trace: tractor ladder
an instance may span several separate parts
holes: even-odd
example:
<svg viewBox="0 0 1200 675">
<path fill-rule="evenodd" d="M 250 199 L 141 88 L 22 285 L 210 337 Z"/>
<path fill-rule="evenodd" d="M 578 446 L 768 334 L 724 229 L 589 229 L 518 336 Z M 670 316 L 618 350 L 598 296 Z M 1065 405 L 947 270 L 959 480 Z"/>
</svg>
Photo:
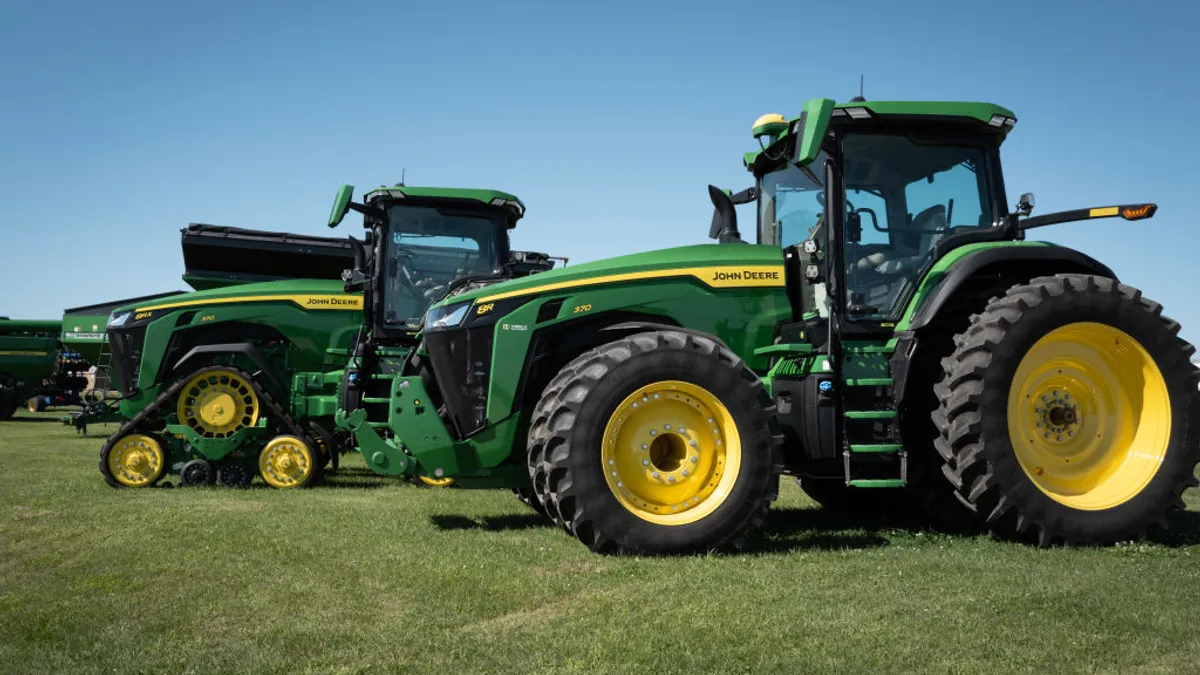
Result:
<svg viewBox="0 0 1200 675">
<path fill-rule="evenodd" d="M 841 401 L 843 422 L 842 455 L 846 485 L 861 488 L 897 488 L 907 484 L 907 454 L 900 440 L 899 420 L 889 359 L 896 349 L 891 343 L 846 341 L 841 347 L 842 361 L 839 368 L 842 391 Z"/>
</svg>

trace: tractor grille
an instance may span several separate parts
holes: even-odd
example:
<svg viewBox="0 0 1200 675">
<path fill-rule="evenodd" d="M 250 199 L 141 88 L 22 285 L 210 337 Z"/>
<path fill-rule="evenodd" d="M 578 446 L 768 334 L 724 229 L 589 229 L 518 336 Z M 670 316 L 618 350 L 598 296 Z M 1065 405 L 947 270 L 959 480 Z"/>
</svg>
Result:
<svg viewBox="0 0 1200 675">
<path fill-rule="evenodd" d="M 482 429 L 486 422 L 486 410 L 494 327 L 490 325 L 481 328 L 428 332 L 423 336 L 427 345 L 434 377 L 446 406 L 447 411 L 461 438 L 468 436 Z"/>
<path fill-rule="evenodd" d="M 142 351 L 146 330 L 146 324 L 125 329 L 109 329 L 108 334 L 112 355 L 112 373 L 121 392 L 126 395 L 131 394 L 136 388 L 138 376 L 140 370 Z"/>
</svg>

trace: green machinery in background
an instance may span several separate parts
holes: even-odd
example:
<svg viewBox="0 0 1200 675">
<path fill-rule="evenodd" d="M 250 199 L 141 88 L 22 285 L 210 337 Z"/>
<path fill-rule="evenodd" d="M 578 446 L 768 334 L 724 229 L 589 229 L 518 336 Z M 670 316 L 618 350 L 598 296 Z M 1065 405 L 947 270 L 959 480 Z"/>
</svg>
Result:
<svg viewBox="0 0 1200 675">
<path fill-rule="evenodd" d="M 520 213 L 501 193 L 475 192 L 461 215 L 419 218 L 423 195 L 398 188 L 372 192 L 358 205 L 345 187 L 334 204 L 331 227 L 351 209 L 362 212 L 368 236 L 344 285 L 246 287 L 244 303 L 200 294 L 193 305 L 134 308 L 113 318 L 112 339 L 129 345 L 130 423 L 102 451 L 101 471 L 118 484 L 151 484 L 191 446 L 242 452 L 274 486 L 306 484 L 315 476 L 313 441 L 299 420 L 310 419 L 349 437 L 372 471 L 453 479 L 465 486 L 509 488 L 593 550 L 663 555 L 739 547 L 765 520 L 781 474 L 791 474 L 826 505 L 895 503 L 916 510 L 936 526 L 1037 542 L 1103 543 L 1140 537 L 1181 504 L 1181 492 L 1196 483 L 1198 376 L 1177 322 L 1101 263 L 1073 249 L 1025 239 L 1031 228 L 1090 218 L 1149 219 L 1154 204 L 1117 205 L 1033 217 L 1031 194 L 1009 209 L 999 149 L 1016 123 L 1013 112 L 989 103 L 812 100 L 793 120 L 769 114 L 754 125 L 761 149 L 744 158 L 755 184 L 736 196 L 709 186 L 715 210 L 710 243 L 629 255 L 515 279 L 471 274 L 422 294 L 412 265 L 445 233 L 490 232 Z M 353 305 L 363 324 L 328 342 L 314 338 L 315 320 Z M 755 203 L 758 218 L 751 244 L 737 227 L 736 202 Z M 222 331 L 223 345 L 195 343 L 206 322 L 245 328 Z"/>
<path fill-rule="evenodd" d="M 0 420 L 6 420 L 12 417 L 16 409 L 66 376 L 64 356 L 60 351 L 59 335 L 62 329 L 62 321 L 14 320 L 0 317 Z"/>
<path fill-rule="evenodd" d="M 178 472 L 181 485 L 217 482 L 230 487 L 245 486 L 258 476 L 277 488 L 302 487 L 319 480 L 324 466 L 346 447 L 347 434 L 336 434 L 333 418 L 338 406 L 337 391 L 353 343 L 364 328 L 364 295 L 344 291 L 343 273 L 361 269 L 362 244 L 349 240 L 194 225 L 184 231 L 185 278 L 196 292 L 134 304 L 114 311 L 107 324 L 114 379 L 123 396 L 118 405 L 123 424 L 102 448 L 100 468 L 110 485 L 130 487 L 152 485 L 165 475 Z M 389 334 L 412 343 L 427 305 L 461 285 L 522 276 L 552 268 L 553 260 L 547 255 L 509 250 L 509 232 L 524 214 L 524 205 L 513 195 L 493 191 L 396 186 L 372 191 L 369 202 L 385 214 L 393 256 L 384 269 L 388 301 L 383 312 Z"/>
</svg>

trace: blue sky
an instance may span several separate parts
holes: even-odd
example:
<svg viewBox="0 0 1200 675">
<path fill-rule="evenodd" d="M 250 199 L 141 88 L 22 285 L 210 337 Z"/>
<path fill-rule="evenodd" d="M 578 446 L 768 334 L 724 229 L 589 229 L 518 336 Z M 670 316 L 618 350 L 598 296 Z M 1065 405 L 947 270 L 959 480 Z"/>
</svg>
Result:
<svg viewBox="0 0 1200 675">
<path fill-rule="evenodd" d="M 397 181 L 405 168 L 409 184 L 493 187 L 518 193 L 530 208 L 515 234 L 516 246 L 569 256 L 573 263 L 629 252 L 704 241 L 711 213 L 705 185 L 748 186 L 740 154 L 755 147 L 750 123 L 765 111 L 794 116 L 808 97 L 850 98 L 865 74 L 867 98 L 988 100 L 1013 108 L 1021 119 L 1004 150 L 1008 193 L 1036 192 L 1039 212 L 1148 199 L 1161 205 L 1156 219 L 1132 224 L 1117 220 L 1055 226 L 1036 234 L 1097 256 L 1184 323 L 1186 338 L 1200 341 L 1200 307 L 1192 292 L 1200 249 L 1195 202 L 1200 127 L 1188 118 L 1200 105 L 1194 32 L 1200 13 L 1194 3 L 1086 3 L 961 3 L 470 3 L 64 2 L 13 0 L 0 9 L 0 314 L 26 318 L 54 317 L 65 307 L 182 288 L 178 230 L 191 221 L 320 234 L 336 189 L 344 181 L 363 189 Z M 334 232 L 362 235 L 355 218 Z"/>
</svg>

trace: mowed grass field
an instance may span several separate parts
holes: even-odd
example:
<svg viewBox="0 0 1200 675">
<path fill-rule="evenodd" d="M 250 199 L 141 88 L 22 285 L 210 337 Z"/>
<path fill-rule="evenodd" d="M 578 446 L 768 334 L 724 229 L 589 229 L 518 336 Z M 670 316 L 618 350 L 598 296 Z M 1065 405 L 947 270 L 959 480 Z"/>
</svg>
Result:
<svg viewBox="0 0 1200 675">
<path fill-rule="evenodd" d="M 1189 511 L 1172 518 L 1172 531 L 1149 542 L 1101 549 L 1040 550 L 988 539 L 939 536 L 891 524 L 855 522 L 818 509 L 787 477 L 763 539 L 747 554 L 670 559 L 617 558 L 594 555 L 504 492 L 421 488 L 373 475 L 353 458 L 326 486 L 306 491 L 191 489 L 112 490 L 96 471 L 101 428 L 85 439 L 56 422 L 59 413 L 21 414 L 0 426 L 0 671 L 7 673 L 141 672 L 722 673 L 904 672 L 1195 673 L 1200 664 L 1200 493 L 1188 493 Z"/>
</svg>

